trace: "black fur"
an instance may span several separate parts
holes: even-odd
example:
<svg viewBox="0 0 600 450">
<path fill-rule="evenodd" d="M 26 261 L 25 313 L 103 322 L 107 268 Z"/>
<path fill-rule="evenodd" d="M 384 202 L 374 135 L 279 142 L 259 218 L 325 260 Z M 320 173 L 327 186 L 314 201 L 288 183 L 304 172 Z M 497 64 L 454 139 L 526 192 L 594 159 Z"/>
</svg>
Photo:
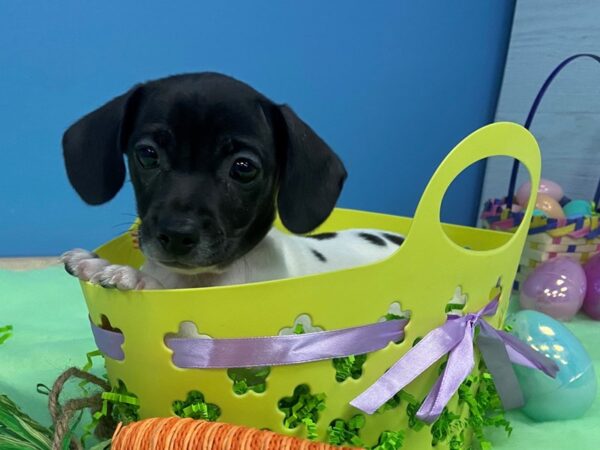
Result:
<svg viewBox="0 0 600 450">
<path fill-rule="evenodd" d="M 368 233 L 359 233 L 359 236 L 374 245 L 379 246 L 385 247 L 387 245 L 384 239 L 376 235 Z"/>
<path fill-rule="evenodd" d="M 398 235 L 396 235 L 388 233 L 383 233 L 383 236 L 390 242 L 399 246 L 404 242 L 404 238 Z"/>
<path fill-rule="evenodd" d="M 138 214 L 142 221 L 138 238 L 145 255 L 166 265 L 183 269 L 227 265 L 253 248 L 269 232 L 276 213 L 276 204 L 283 224 L 294 233 L 306 233 L 317 227 L 328 217 L 336 202 L 346 176 L 342 163 L 325 142 L 286 105 L 277 105 L 247 85 L 227 76 L 213 73 L 200 73 L 174 76 L 141 84 L 80 119 L 64 133 L 63 146 L 66 168 L 71 183 L 83 200 L 90 204 L 101 204 L 113 198 L 123 185 L 125 174 L 123 155 L 127 157 L 130 175 L 135 192 Z M 258 170 L 255 178 L 246 183 L 232 176 L 232 167 L 242 157 Z M 150 148 L 158 158 L 156 167 L 150 164 L 141 165 Z"/>
<path fill-rule="evenodd" d="M 311 250 L 312 252 L 319 261 L 323 262 L 327 262 L 327 259 L 323 254 L 316 250 L 312 249 Z"/>
<path fill-rule="evenodd" d="M 307 237 L 318 240 L 327 240 L 335 238 L 338 234 L 334 232 L 325 232 L 323 233 L 315 234 L 308 236 Z"/>
</svg>

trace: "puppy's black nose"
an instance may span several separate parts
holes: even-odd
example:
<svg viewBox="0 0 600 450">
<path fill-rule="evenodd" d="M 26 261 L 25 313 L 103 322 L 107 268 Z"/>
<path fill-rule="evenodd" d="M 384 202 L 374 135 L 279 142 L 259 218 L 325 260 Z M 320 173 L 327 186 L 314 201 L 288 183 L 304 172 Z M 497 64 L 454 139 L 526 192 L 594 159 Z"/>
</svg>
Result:
<svg viewBox="0 0 600 450">
<path fill-rule="evenodd" d="M 199 232 L 198 227 L 192 224 L 185 224 L 174 222 L 162 223 L 158 231 L 157 238 L 163 248 L 170 254 L 176 256 L 182 256 L 190 252 L 199 242 Z"/>
</svg>

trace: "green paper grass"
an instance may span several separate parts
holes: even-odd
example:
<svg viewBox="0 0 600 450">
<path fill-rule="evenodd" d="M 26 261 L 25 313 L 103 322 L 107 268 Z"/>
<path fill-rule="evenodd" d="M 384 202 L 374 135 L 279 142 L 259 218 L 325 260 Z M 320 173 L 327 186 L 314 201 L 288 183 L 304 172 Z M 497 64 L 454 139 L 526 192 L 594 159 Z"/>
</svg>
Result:
<svg viewBox="0 0 600 450">
<path fill-rule="evenodd" d="M 317 435 L 316 430 L 316 424 L 319 419 L 319 412 L 325 409 L 325 402 L 326 396 L 324 393 L 314 394 L 310 394 L 310 388 L 304 384 L 296 387 L 291 397 L 284 397 L 278 402 L 278 407 L 285 415 L 283 423 L 285 427 L 292 429 L 297 427 L 302 424 L 306 426 L 308 439 L 316 439 Z"/>
<path fill-rule="evenodd" d="M 5 325 L 7 326 L 0 327 L 0 344 L 4 343 L 7 339 L 11 337 L 13 333 L 12 334 L 13 326 L 11 325 Z"/>
<path fill-rule="evenodd" d="M 117 385 L 112 388 L 110 392 L 106 392 L 102 393 L 103 406 L 100 412 L 95 414 L 95 420 L 110 413 L 111 418 L 117 423 L 122 422 L 124 426 L 139 419 L 139 401 L 136 395 L 128 391 L 126 385 L 119 379 Z"/>
<path fill-rule="evenodd" d="M 365 416 L 361 414 L 358 414 L 354 416 L 347 422 L 342 419 L 336 419 L 330 424 L 327 431 L 328 433 L 328 443 L 334 445 L 340 446 L 347 443 L 354 446 L 364 446 L 364 443 L 359 435 L 366 422 Z"/>
<path fill-rule="evenodd" d="M 448 303 L 445 307 L 445 313 L 453 313 L 457 314 L 461 312 L 465 308 L 466 304 L 458 303 Z"/>
<path fill-rule="evenodd" d="M 304 325 L 300 323 L 297 323 L 293 331 L 295 335 L 296 334 L 304 334 L 305 332 Z"/>
<path fill-rule="evenodd" d="M 221 414 L 221 410 L 216 404 L 208 403 L 206 402 L 203 394 L 199 391 L 190 391 L 185 401 L 175 400 L 172 405 L 173 411 L 177 416 L 184 418 L 201 419 L 211 421 L 217 421 Z"/>
<path fill-rule="evenodd" d="M 108 415 L 108 400 L 103 400 L 101 410 L 93 414 L 90 422 L 83 426 L 83 432 L 80 438 L 81 445 L 85 448 L 87 439 L 91 437 L 101 418 Z M 94 365 L 94 358 L 100 359 L 104 365 L 104 355 L 97 349 L 86 353 L 86 364 L 80 369 L 89 373 Z M 82 380 L 79 385 L 83 392 L 83 395 L 90 395 L 87 386 L 92 383 L 87 380 Z M 93 447 L 94 450 L 102 450 L 99 446 L 101 443 Z M 40 387 L 47 387 L 38 385 L 38 392 L 40 391 Z M 107 379 L 107 375 L 104 373 L 103 378 Z"/>
<path fill-rule="evenodd" d="M 227 372 L 228 377 L 233 381 L 233 390 L 236 395 L 244 395 L 249 391 L 253 391 L 257 393 L 261 393 L 265 391 L 267 386 L 266 381 L 267 378 L 270 373 L 270 367 L 253 367 L 249 368 L 240 368 L 228 369 Z"/>
<path fill-rule="evenodd" d="M 460 418 L 461 417 L 445 408 L 444 409 L 439 417 L 431 426 L 430 430 L 432 437 L 432 446 L 436 446 L 439 442 L 447 442 L 451 450 L 463 448 L 462 444 L 464 441 L 464 432 L 467 422 Z"/>
<path fill-rule="evenodd" d="M 500 398 L 496 390 L 491 374 L 486 370 L 485 365 L 480 362 L 480 375 L 471 375 L 462 383 L 458 390 L 459 405 L 466 405 L 468 409 L 468 415 L 464 419 L 445 408 L 440 416 L 430 427 L 433 445 L 443 442 L 447 443 L 451 450 L 459 450 L 464 448 L 465 430 L 470 429 L 481 450 L 490 450 L 492 446 L 491 442 L 485 437 L 484 430 L 489 427 L 503 428 L 510 437 L 512 428 L 505 415 Z M 415 416 L 422 403 L 403 391 L 403 395 L 402 399 L 407 403 L 406 412 L 407 412 L 409 428 L 418 431 L 427 425 Z M 478 389 L 473 389 L 478 383 Z"/>
<path fill-rule="evenodd" d="M 349 378 L 358 379 L 362 376 L 362 368 L 367 359 L 367 354 L 355 355 L 357 356 L 352 355 L 347 357 L 339 358 L 334 358 L 332 362 L 335 372 L 336 381 L 342 382 Z"/>
<path fill-rule="evenodd" d="M 380 436 L 376 445 L 370 447 L 370 450 L 399 450 L 403 447 L 405 436 L 404 431 L 400 431 L 396 432 L 392 431 L 384 431 Z"/>
<path fill-rule="evenodd" d="M 411 347 L 413 347 L 419 343 L 423 338 L 424 337 L 417 337 L 417 339 L 416 337 L 411 345 Z"/>
<path fill-rule="evenodd" d="M 353 355 L 346 357 L 333 359 L 333 365 L 336 372 L 335 376 L 337 382 L 343 382 L 349 378 L 358 379 L 362 376 L 363 366 L 367 359 L 367 354 L 361 354 L 359 355 Z M 383 317 L 384 321 L 401 320 L 407 317 L 391 313 L 386 313 Z M 403 341 L 401 340 L 394 343 L 399 344 Z"/>
<path fill-rule="evenodd" d="M 485 437 L 484 432 L 485 428 L 490 427 L 503 428 L 509 437 L 512 431 L 511 423 L 506 419 L 500 398 L 495 387 L 491 374 L 485 370 L 485 366 L 482 361 L 480 364 L 481 373 L 477 376 L 469 376 L 465 382 L 461 385 L 458 392 L 459 398 L 459 402 L 466 403 L 470 413 L 467 419 L 468 426 L 472 428 L 474 435 L 479 442 L 482 450 L 488 450 L 492 448 L 491 442 Z M 473 386 L 478 382 L 479 384 L 477 391 L 473 392 Z"/>
</svg>

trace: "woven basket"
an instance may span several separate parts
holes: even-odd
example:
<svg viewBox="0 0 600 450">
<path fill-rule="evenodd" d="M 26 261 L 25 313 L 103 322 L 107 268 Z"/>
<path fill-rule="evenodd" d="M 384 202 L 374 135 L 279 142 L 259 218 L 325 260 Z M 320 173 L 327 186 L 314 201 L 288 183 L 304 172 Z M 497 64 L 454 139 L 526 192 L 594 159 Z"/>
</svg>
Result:
<svg viewBox="0 0 600 450">
<path fill-rule="evenodd" d="M 520 283 L 525 280 L 534 268 L 541 263 L 550 259 L 560 256 L 567 256 L 584 264 L 592 256 L 600 251 L 600 226 L 598 210 L 589 215 L 559 219 L 551 218 L 544 216 L 533 216 L 529 225 L 529 232 L 521 258 L 514 288 L 518 289 Z M 514 232 L 526 218 L 524 212 L 512 212 L 519 163 L 516 159 L 513 165 L 507 197 L 500 199 L 489 199 L 484 205 L 481 217 L 483 226 L 490 229 Z M 549 86 L 561 70 L 574 60 L 585 57 L 600 62 L 600 57 L 592 54 L 576 54 L 566 59 L 554 69 L 545 81 L 535 99 L 527 117 L 524 127 L 529 129 L 541 101 Z M 594 204 L 598 207 L 600 196 L 600 182 L 594 197 Z M 571 201 L 567 196 L 560 200 L 561 207 Z"/>
</svg>

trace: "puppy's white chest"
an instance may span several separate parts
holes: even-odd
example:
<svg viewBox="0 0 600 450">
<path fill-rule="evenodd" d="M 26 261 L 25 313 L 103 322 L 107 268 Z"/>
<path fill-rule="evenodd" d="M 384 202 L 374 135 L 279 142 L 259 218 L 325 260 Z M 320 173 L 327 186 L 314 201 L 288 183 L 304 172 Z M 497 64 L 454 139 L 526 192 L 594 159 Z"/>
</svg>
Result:
<svg viewBox="0 0 600 450">
<path fill-rule="evenodd" d="M 180 288 L 218 286 L 273 280 L 338 270 L 372 263 L 384 259 L 396 251 L 403 242 L 403 236 L 379 230 L 363 229 L 346 230 L 334 233 L 325 233 L 307 237 L 291 235 L 272 229 L 264 239 L 250 252 L 220 272 L 204 273 L 189 275 L 171 272 L 149 261 L 142 270 L 157 279 L 167 288 Z"/>
</svg>

